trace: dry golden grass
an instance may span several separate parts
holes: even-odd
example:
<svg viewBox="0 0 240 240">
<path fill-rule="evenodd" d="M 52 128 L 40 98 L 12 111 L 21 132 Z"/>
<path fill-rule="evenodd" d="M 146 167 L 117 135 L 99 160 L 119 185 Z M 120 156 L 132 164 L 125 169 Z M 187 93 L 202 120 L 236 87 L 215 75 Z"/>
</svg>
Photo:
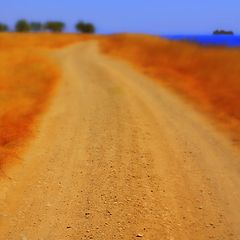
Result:
<svg viewBox="0 0 240 240">
<path fill-rule="evenodd" d="M 170 41 L 157 37 L 142 35 L 116 35 L 102 40 L 103 52 L 119 58 L 127 60 L 143 72 L 186 96 L 195 102 L 198 107 L 209 114 L 216 119 L 220 127 L 228 133 L 236 143 L 240 141 L 240 49 L 232 49 L 221 47 L 205 47 L 194 44 Z"/>
<path fill-rule="evenodd" d="M 40 49 L 44 48 L 49 49 L 55 49 L 64 47 L 71 44 L 77 43 L 80 41 L 84 41 L 101 38 L 102 37 L 98 35 L 80 34 L 74 34 L 42 33 L 25 33 L 27 34 L 22 33 L 18 34 L 19 33 L 1 33 L 0 38 L 0 49 L 12 49 L 27 48 L 27 49 L 31 48 Z"/>
<path fill-rule="evenodd" d="M 0 117 L 0 163 L 1 169 L 4 165 L 17 159 L 19 153 L 30 134 L 35 120 L 38 115 L 43 109 L 48 98 L 59 75 L 59 72 L 57 68 L 47 57 L 47 56 L 30 44 L 25 43 L 24 38 L 22 41 L 16 40 L 16 35 L 0 35 Z"/>
</svg>

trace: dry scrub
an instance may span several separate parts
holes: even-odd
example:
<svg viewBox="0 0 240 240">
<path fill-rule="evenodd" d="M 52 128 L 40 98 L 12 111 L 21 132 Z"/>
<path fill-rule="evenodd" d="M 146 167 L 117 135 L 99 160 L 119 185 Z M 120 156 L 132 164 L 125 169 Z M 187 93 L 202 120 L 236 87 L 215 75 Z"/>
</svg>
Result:
<svg viewBox="0 0 240 240">
<path fill-rule="evenodd" d="M 16 36 L 8 35 L 9 36 L 0 35 L 0 117 L 0 163 L 1 169 L 7 163 L 14 161 L 18 158 L 18 154 L 30 134 L 35 120 L 37 116 L 43 109 L 47 99 L 59 75 L 58 70 L 54 64 L 48 59 L 46 55 L 36 49 L 29 44 L 24 44 L 24 39 L 22 42 L 16 41 Z"/>
<path fill-rule="evenodd" d="M 143 72 L 160 81 L 168 86 L 177 90 L 184 95 L 192 99 L 203 110 L 211 114 L 220 124 L 221 128 L 231 134 L 232 139 L 236 143 L 240 141 L 240 55 L 240 49 L 232 49 L 221 47 L 204 47 L 194 44 L 165 40 L 158 37 L 139 35 L 117 35 L 103 40 L 102 44 L 104 52 L 116 57 L 127 60 L 136 66 Z"/>
<path fill-rule="evenodd" d="M 25 50 L 27 47 L 27 49 L 31 48 L 40 49 L 55 49 L 64 47 L 71 44 L 77 43 L 80 41 L 84 41 L 102 38 L 100 36 L 96 35 L 73 34 L 41 33 L 26 33 L 28 34 L 20 33 L 21 34 L 13 33 L 1 33 L 0 38 L 0 49 L 6 49 L 4 48 L 11 49 L 18 49 L 20 48 Z"/>
</svg>

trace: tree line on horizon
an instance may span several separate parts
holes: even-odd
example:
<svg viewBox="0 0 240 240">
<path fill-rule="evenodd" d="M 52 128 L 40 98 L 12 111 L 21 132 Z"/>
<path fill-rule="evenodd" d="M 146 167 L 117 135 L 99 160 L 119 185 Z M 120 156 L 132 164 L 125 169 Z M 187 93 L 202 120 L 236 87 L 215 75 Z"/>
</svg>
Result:
<svg viewBox="0 0 240 240">
<path fill-rule="evenodd" d="M 60 21 L 49 21 L 45 23 L 39 22 L 29 22 L 24 19 L 22 19 L 17 21 L 14 28 L 16 32 L 42 32 L 46 31 L 53 32 L 64 32 L 66 25 L 64 22 Z M 81 33 L 95 33 L 96 31 L 94 24 L 88 22 L 80 21 L 75 25 L 76 32 L 77 31 Z M 0 23 L 0 32 L 5 32 L 9 31 L 9 29 L 8 25 L 4 23 Z"/>
</svg>

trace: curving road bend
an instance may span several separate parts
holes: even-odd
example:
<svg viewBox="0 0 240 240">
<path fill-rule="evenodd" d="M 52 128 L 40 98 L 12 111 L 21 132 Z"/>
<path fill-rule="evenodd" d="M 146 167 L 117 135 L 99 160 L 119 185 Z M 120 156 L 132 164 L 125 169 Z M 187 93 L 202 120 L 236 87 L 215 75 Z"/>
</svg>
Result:
<svg viewBox="0 0 240 240">
<path fill-rule="evenodd" d="M 187 239 L 202 240 L 208 239 L 225 240 L 240 240 L 240 158 L 225 138 L 214 130 L 208 120 L 180 98 L 139 73 L 130 66 L 101 54 L 96 42 L 86 42 L 54 52 L 54 57 L 62 67 L 63 77 L 48 109 L 37 129 L 37 136 L 32 142 L 21 163 L 9 172 L 9 179 L 2 179 L 0 183 L 0 240 L 69 240 L 92 239 L 107 240 L 114 239 L 183 240 Z"/>
</svg>

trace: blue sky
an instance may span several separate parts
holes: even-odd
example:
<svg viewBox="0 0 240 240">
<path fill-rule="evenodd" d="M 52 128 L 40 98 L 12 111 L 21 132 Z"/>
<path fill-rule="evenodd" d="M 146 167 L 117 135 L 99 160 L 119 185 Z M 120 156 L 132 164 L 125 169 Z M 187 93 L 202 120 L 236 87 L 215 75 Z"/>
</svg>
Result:
<svg viewBox="0 0 240 240">
<path fill-rule="evenodd" d="M 81 20 L 91 21 L 96 25 L 99 33 L 128 32 L 139 32 L 157 34 L 206 34 L 210 33 L 217 28 L 221 28 L 234 31 L 240 33 L 240 0 L 114 0 L 36 0 L 1 0 L 0 21 L 8 23 L 12 27 L 16 20 L 21 18 L 25 18 L 29 20 L 39 20 L 43 21 L 52 20 L 61 20 L 67 23 L 67 30 L 72 31 L 76 21 Z"/>
</svg>

